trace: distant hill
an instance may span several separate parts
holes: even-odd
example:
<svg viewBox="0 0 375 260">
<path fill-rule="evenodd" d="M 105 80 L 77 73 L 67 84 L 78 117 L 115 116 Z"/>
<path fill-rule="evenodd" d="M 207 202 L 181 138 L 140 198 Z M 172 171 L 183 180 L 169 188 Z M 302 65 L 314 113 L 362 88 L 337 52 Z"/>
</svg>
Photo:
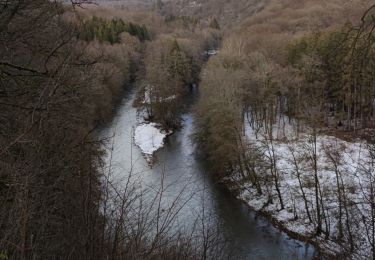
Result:
<svg viewBox="0 0 375 260">
<path fill-rule="evenodd" d="M 185 16 L 193 16 L 200 19 L 210 21 L 214 18 L 217 19 L 221 27 L 225 27 L 236 24 L 245 19 L 262 10 L 271 0 L 87 0 L 88 2 L 100 5 L 101 6 L 108 6 L 127 9 L 133 9 L 154 10 L 166 15 Z M 61 0 L 65 3 L 70 4 L 71 0 Z"/>
<path fill-rule="evenodd" d="M 194 16 L 198 18 L 207 19 L 211 19 L 214 17 L 219 21 L 220 25 L 225 27 L 237 23 L 247 17 L 251 16 L 256 13 L 263 9 L 269 2 L 269 0 L 162 0 L 163 4 L 163 12 L 169 14 Z"/>
<path fill-rule="evenodd" d="M 92 4 L 96 4 L 100 6 L 110 6 L 118 8 L 135 8 L 140 9 L 138 8 L 145 9 L 149 9 L 153 7 L 154 0 L 80 0 L 83 2 L 87 1 L 88 3 Z M 72 0 L 62 0 L 63 3 L 70 4 Z M 78 2 L 78 0 L 75 1 Z"/>
</svg>

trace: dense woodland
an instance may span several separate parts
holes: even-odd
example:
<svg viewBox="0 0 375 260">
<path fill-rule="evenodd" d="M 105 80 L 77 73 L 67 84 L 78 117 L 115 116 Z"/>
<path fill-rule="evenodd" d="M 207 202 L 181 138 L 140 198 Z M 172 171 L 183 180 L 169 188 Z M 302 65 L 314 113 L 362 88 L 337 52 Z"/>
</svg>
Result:
<svg viewBox="0 0 375 260">
<path fill-rule="evenodd" d="M 373 164 L 375 76 L 374 72 L 375 50 L 375 8 L 369 3 L 330 2 L 324 5 L 318 1 L 286 1 L 277 3 L 275 1 L 259 13 L 244 21 L 224 37 L 219 54 L 208 62 L 203 74 L 201 84 L 201 97 L 197 110 L 198 122 L 196 140 L 211 166 L 213 174 L 237 191 L 240 197 L 257 210 L 265 212 L 295 234 L 308 234 L 312 242 L 325 246 L 323 241 L 334 241 L 339 249 L 331 254 L 366 259 L 374 257 L 374 222 L 373 177 L 375 173 Z"/>
<path fill-rule="evenodd" d="M 239 1 L 196 1 L 194 6 L 185 1 L 158 2 L 148 11 L 100 8 L 77 1 L 65 3 L 43 0 L 0 1 L 0 259 L 224 259 L 223 251 L 224 245 L 214 228 L 203 226 L 188 236 L 177 231 L 172 236 L 168 231 L 178 208 L 175 204 L 166 210 L 151 211 L 163 195 L 163 188 L 151 201 L 147 190 L 138 190 L 136 186 L 120 189 L 105 176 L 103 146 L 111 142 L 99 138 L 98 129 L 109 121 L 119 100 L 132 85 L 138 90 L 134 105 L 145 120 L 158 123 L 165 130 L 181 128 L 181 116 L 191 88 L 199 84 L 200 96 L 195 108 L 196 126 L 194 138 L 200 153 L 208 161 L 210 175 L 225 185 L 256 210 L 265 212 L 303 239 L 317 246 L 326 256 L 357 259 L 375 259 L 375 110 L 375 6 L 368 0 L 342 1 L 287 0 L 247 1 L 244 9 Z M 207 55 L 212 50 L 219 50 L 217 55 Z M 288 217 L 280 220 L 281 213 Z"/>
<path fill-rule="evenodd" d="M 213 257 L 221 251 L 207 226 L 204 234 L 198 230 L 189 236 L 182 235 L 177 230 L 174 235 L 165 235 L 178 208 L 174 206 L 150 215 L 150 211 L 163 195 L 162 189 L 151 202 L 143 200 L 148 191 L 132 188 L 121 190 L 103 176 L 103 144 L 107 141 L 99 139 L 96 129 L 110 119 L 113 109 L 130 83 L 137 80 L 141 82 L 145 71 L 144 81 L 159 87 L 157 72 L 165 72 L 163 82 L 171 81 L 166 90 L 180 96 L 197 75 L 201 61 L 195 58 L 210 42 L 212 32 L 204 32 L 203 28 L 196 29 L 196 34 L 186 31 L 178 25 L 167 25 L 163 17 L 153 14 L 138 14 L 138 19 L 124 13 L 119 17 L 109 11 L 104 12 L 83 8 L 79 2 L 67 5 L 45 0 L 0 1 L 0 104 L 1 108 L 0 125 L 0 259 L 167 259 Z M 174 124 L 176 120 L 163 117 L 156 104 L 152 116 L 167 124 Z M 150 90 L 150 96 L 156 100 L 166 93 Z M 189 39 L 198 35 L 203 39 L 190 47 Z M 148 17 L 159 21 L 163 26 L 147 21 Z M 164 55 L 159 57 L 151 63 L 152 55 Z M 202 238 L 206 243 L 197 243 Z M 164 48 L 164 52 L 159 52 L 159 48 Z"/>
<path fill-rule="evenodd" d="M 84 22 L 84 27 L 80 35 L 80 38 L 86 41 L 90 41 L 97 40 L 102 43 L 104 42 L 108 42 L 112 44 L 121 42 L 120 34 L 126 32 L 133 36 L 135 36 L 141 41 L 150 40 L 150 36 L 148 31 L 145 25 L 141 26 L 130 22 L 126 23 L 121 19 L 117 19 L 113 18 L 112 20 L 108 21 L 104 19 L 99 17 L 93 16 L 92 19 Z"/>
</svg>

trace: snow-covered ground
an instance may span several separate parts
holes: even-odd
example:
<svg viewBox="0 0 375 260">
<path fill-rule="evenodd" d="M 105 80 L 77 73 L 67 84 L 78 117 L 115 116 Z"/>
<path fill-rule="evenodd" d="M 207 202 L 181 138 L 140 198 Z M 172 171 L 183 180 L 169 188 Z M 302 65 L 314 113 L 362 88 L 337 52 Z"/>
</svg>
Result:
<svg viewBox="0 0 375 260">
<path fill-rule="evenodd" d="M 247 142 L 249 153 L 255 151 L 260 157 L 256 167 L 256 174 L 261 181 L 262 195 L 259 195 L 255 187 L 246 177 L 239 175 L 232 178 L 239 184 L 239 198 L 247 202 L 255 210 L 264 212 L 271 216 L 280 223 L 288 230 L 306 237 L 319 244 L 325 252 L 336 254 L 349 251 L 350 240 L 354 241 L 354 252 L 350 254 L 352 259 L 365 259 L 372 258 L 371 243 L 375 232 L 372 217 L 375 213 L 371 211 L 371 204 L 374 200 L 375 191 L 371 189 L 375 179 L 375 151 L 374 147 L 362 141 L 352 142 L 347 142 L 338 138 L 321 134 L 317 136 L 315 145 L 311 130 L 307 129 L 297 136 L 295 127 L 291 124 L 285 123 L 273 126 L 273 135 L 267 134 L 262 127 L 258 128 L 245 123 L 245 138 Z M 319 202 L 321 213 L 323 230 L 330 234 L 327 238 L 324 234 L 316 237 L 317 215 L 315 180 L 315 169 L 314 158 L 316 158 L 316 166 L 319 183 Z M 285 209 L 281 207 L 273 178 L 276 174 L 279 179 L 280 191 Z M 271 197 L 273 203 L 269 203 Z M 307 212 L 309 210 L 310 220 Z"/>
<path fill-rule="evenodd" d="M 134 137 L 135 143 L 141 150 L 149 164 L 152 164 L 154 153 L 159 149 L 163 147 L 164 145 L 165 138 L 174 132 L 170 131 L 163 131 L 161 125 L 156 123 L 148 121 L 148 116 L 145 109 L 138 111 L 138 120 L 139 122 L 135 129 L 134 133 Z M 155 102 L 155 97 L 152 97 L 153 86 L 147 85 L 145 89 L 141 103 L 144 104 L 149 105 L 153 102 Z M 175 95 L 171 95 L 163 98 L 159 97 L 157 102 L 170 102 L 174 101 L 178 97 Z"/>
<path fill-rule="evenodd" d="M 148 104 L 148 105 L 152 103 L 153 102 L 171 102 L 177 99 L 177 95 L 170 95 L 166 97 L 159 97 L 158 99 L 154 98 L 152 98 L 153 94 L 152 94 L 154 86 L 148 85 L 145 87 L 144 98 L 142 101 L 142 104 Z"/>
<path fill-rule="evenodd" d="M 220 52 L 218 50 L 214 49 L 210 50 L 206 51 L 205 50 L 204 55 L 209 56 L 214 56 L 218 54 Z"/>
<path fill-rule="evenodd" d="M 154 152 L 163 147 L 165 139 L 168 133 L 162 130 L 158 124 L 154 123 L 142 123 L 135 128 L 134 135 L 135 144 L 140 148 L 142 152 L 145 156 L 150 163 L 154 153 Z"/>
<path fill-rule="evenodd" d="M 151 155 L 160 148 L 164 146 L 164 140 L 167 134 L 161 130 L 159 128 L 157 124 L 155 123 L 147 123 L 149 124 L 144 123 L 144 124 L 139 125 L 136 127 L 134 136 L 135 142 L 136 145 L 139 146 L 143 153 L 147 155 Z"/>
</svg>

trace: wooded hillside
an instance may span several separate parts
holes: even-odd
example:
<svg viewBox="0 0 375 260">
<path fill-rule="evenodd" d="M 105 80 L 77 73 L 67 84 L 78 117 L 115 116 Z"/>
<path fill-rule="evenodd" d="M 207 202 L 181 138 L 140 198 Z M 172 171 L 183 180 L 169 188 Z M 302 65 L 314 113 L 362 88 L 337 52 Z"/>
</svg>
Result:
<svg viewBox="0 0 375 260">
<path fill-rule="evenodd" d="M 181 127 L 183 113 L 191 90 L 199 85 L 199 100 L 195 107 L 195 133 L 193 137 L 198 149 L 215 181 L 222 183 L 255 210 L 263 213 L 292 235 L 313 244 L 326 256 L 332 258 L 375 259 L 375 6 L 372 0 L 206 0 L 146 1 L 145 7 L 130 9 L 135 3 L 98 6 L 86 1 L 3 0 L 0 7 L 0 259 L 223 259 L 231 257 L 223 253 L 225 246 L 219 231 L 197 217 L 195 230 L 189 233 L 174 229 L 173 224 L 180 209 L 176 199 L 169 208 L 162 208 L 160 201 L 165 194 L 163 183 L 157 192 L 142 188 L 128 180 L 123 188 L 110 180 L 112 170 L 103 159 L 112 157 L 104 149 L 112 141 L 100 138 L 100 128 L 112 119 L 112 113 L 128 88 L 137 89 L 134 106 L 146 124 L 151 124 L 168 134 Z"/>
<path fill-rule="evenodd" d="M 192 243 L 191 237 L 181 235 L 177 229 L 174 235 L 166 232 L 179 208 L 172 206 L 162 211 L 156 205 L 163 194 L 162 190 L 153 200 L 145 202 L 144 197 L 147 191 L 131 186 L 124 191 L 109 180 L 103 162 L 105 140 L 100 139 L 99 126 L 110 120 L 113 110 L 127 88 L 139 78 L 139 72 L 144 70 L 143 56 L 153 55 L 150 45 L 159 46 L 158 40 L 151 44 L 159 32 L 152 28 L 161 28 L 151 22 L 138 23 L 139 19 L 132 19 L 125 14 L 116 18 L 113 11 L 110 20 L 96 15 L 94 11 L 83 9 L 80 3 L 67 5 L 45 0 L 1 1 L 0 4 L 0 216 L 0 259 L 153 259 L 200 258 L 200 254 L 215 256 L 221 251 L 213 248 L 218 244 L 213 239 L 206 244 Z M 171 77 L 162 80 L 189 84 L 193 77 L 189 70 L 186 76 L 180 65 L 192 62 L 193 52 L 189 53 L 189 58 L 179 50 L 190 42 L 180 36 L 179 45 L 171 35 L 165 45 L 172 44 L 168 53 L 169 67 L 161 67 L 172 71 Z M 178 31 L 171 25 L 165 25 L 164 18 L 150 15 L 164 25 L 160 30 Z M 202 234 L 191 234 L 197 241 L 201 238 L 207 240 Z M 197 51 L 203 51 L 205 45 L 198 44 Z M 155 208 L 157 212 L 150 215 L 150 211 Z M 142 21 L 148 16 L 140 16 Z"/>
<path fill-rule="evenodd" d="M 374 8 L 369 1 L 271 1 L 266 7 L 255 15 L 242 21 L 227 31 L 218 55 L 210 60 L 203 73 L 201 88 L 201 97 L 198 107 L 198 123 L 196 139 L 212 168 L 212 173 L 239 193 L 241 198 L 248 202 L 250 206 L 269 214 L 296 234 L 310 237 L 312 242 L 318 244 L 333 255 L 341 254 L 364 258 L 373 248 L 371 227 L 373 223 L 372 181 L 374 173 L 372 152 L 374 131 L 374 76 L 375 46 L 374 33 L 375 23 Z M 337 249 L 330 252 L 332 246 L 327 246 L 332 240 L 338 244 Z M 355 160 L 347 159 L 347 153 Z"/>
</svg>

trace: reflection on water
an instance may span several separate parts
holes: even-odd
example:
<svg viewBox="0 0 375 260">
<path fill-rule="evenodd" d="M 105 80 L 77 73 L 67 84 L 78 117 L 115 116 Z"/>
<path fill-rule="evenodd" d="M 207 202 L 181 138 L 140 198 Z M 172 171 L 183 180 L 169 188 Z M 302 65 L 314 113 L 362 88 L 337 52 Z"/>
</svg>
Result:
<svg viewBox="0 0 375 260">
<path fill-rule="evenodd" d="M 130 172 L 139 183 L 145 187 L 158 187 L 162 182 L 165 189 L 162 203 L 167 207 L 182 192 L 183 196 L 180 201 L 187 203 L 178 214 L 178 225 L 188 230 L 192 227 L 197 216 L 210 215 L 214 217 L 206 219 L 218 227 L 222 236 L 229 242 L 229 248 L 237 253 L 230 259 L 311 259 L 315 253 L 313 248 L 300 242 L 290 239 L 283 233 L 277 230 L 264 219 L 260 217 L 256 218 L 254 213 L 250 211 L 248 207 L 233 197 L 225 190 L 213 184 L 212 180 L 206 176 L 203 164 L 196 155 L 194 146 L 191 137 L 193 131 L 194 121 L 192 115 L 188 113 L 183 116 L 183 128 L 168 138 L 164 148 L 156 153 L 156 163 L 151 170 L 139 149 L 133 144 L 132 133 L 137 121 L 136 109 L 132 107 L 135 92 L 131 92 L 123 101 L 111 125 L 102 132 L 105 137 L 113 136 L 113 150 L 111 164 L 116 180 L 120 183 L 128 178 Z"/>
</svg>

